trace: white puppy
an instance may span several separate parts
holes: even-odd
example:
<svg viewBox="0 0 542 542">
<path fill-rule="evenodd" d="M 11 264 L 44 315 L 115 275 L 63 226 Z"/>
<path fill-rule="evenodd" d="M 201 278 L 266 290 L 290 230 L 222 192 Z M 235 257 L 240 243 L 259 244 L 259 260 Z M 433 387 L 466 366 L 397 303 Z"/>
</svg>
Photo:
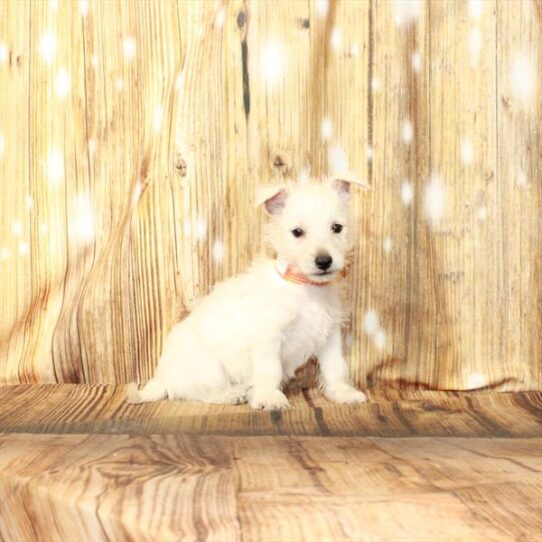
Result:
<svg viewBox="0 0 542 542">
<path fill-rule="evenodd" d="M 341 324 L 343 317 L 339 293 L 338 276 L 345 264 L 346 255 L 351 245 L 349 233 L 349 182 L 336 180 L 322 183 L 294 184 L 268 190 L 262 202 L 270 217 L 267 227 L 267 239 L 278 255 L 277 260 L 266 259 L 257 263 L 246 273 L 226 280 L 199 302 L 188 317 L 175 326 L 168 337 L 154 377 L 139 392 L 134 384 L 128 392 L 128 401 L 135 403 L 171 398 L 216 403 L 248 403 L 255 409 L 280 409 L 290 405 L 280 388 L 308 358 L 315 356 L 319 359 L 321 389 L 328 399 L 348 404 L 367 401 L 366 395 L 348 383 L 348 370 L 341 348 Z"/>
</svg>

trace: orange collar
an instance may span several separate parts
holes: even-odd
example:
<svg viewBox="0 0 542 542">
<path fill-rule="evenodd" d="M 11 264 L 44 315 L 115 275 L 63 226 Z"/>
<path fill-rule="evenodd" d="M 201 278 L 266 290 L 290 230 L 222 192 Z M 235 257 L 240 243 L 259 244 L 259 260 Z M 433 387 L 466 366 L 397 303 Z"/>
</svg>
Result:
<svg viewBox="0 0 542 542">
<path fill-rule="evenodd" d="M 305 275 L 300 272 L 294 270 L 291 265 L 284 262 L 277 262 L 275 268 L 280 276 L 286 281 L 291 282 L 297 284 L 308 284 L 320 287 L 329 285 L 331 281 L 321 282 L 314 281 L 309 278 Z"/>
</svg>

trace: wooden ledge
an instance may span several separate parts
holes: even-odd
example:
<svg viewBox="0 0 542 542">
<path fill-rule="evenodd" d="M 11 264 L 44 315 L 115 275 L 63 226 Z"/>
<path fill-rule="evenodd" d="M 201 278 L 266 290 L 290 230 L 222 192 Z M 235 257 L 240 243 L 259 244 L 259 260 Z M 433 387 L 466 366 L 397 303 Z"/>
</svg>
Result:
<svg viewBox="0 0 542 542">
<path fill-rule="evenodd" d="M 280 412 L 254 411 L 246 405 L 210 405 L 178 401 L 164 401 L 139 405 L 129 405 L 124 400 L 124 386 L 62 384 L 48 385 L 17 385 L 0 387 L 0 432 L 9 433 L 97 434 L 102 433 L 144 434 L 231 435 L 261 436 L 270 435 L 407 437 L 418 436 L 495 437 L 542 437 L 542 392 L 446 392 L 383 390 L 374 389 L 368 391 L 370 402 L 363 405 L 340 405 L 329 402 L 313 390 L 296 391 L 289 394 L 291 409 Z"/>
</svg>

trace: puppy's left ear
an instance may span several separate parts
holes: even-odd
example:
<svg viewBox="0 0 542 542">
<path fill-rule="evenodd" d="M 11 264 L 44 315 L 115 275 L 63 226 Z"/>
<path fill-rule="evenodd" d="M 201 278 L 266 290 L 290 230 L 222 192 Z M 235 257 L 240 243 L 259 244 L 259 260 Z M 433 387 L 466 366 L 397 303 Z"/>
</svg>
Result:
<svg viewBox="0 0 542 542">
<path fill-rule="evenodd" d="M 339 195 L 342 198 L 346 201 L 348 201 L 350 196 L 350 188 L 352 184 L 356 185 L 366 190 L 371 190 L 371 186 L 369 184 L 358 177 L 352 172 L 346 172 L 339 174 L 334 174 L 331 178 L 331 183 L 333 187 Z"/>
<path fill-rule="evenodd" d="M 257 188 L 256 195 L 256 201 L 255 201 L 257 208 L 263 204 L 266 211 L 269 215 L 276 215 L 281 213 L 286 204 L 287 196 L 286 186 L 282 185 L 265 185 Z"/>
</svg>

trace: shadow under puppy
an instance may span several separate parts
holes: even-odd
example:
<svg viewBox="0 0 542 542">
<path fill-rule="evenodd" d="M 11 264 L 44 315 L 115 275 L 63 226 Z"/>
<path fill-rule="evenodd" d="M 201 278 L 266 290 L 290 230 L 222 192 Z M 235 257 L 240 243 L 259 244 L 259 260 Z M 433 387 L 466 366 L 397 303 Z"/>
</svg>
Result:
<svg viewBox="0 0 542 542">
<path fill-rule="evenodd" d="M 296 370 L 312 356 L 317 356 L 320 368 L 320 389 L 329 400 L 346 403 L 361 403 L 367 400 L 366 395 L 349 384 L 348 369 L 342 353 L 341 338 L 341 324 L 344 318 L 337 279 L 352 243 L 349 228 L 349 206 L 350 182 L 342 180 L 329 180 L 321 183 L 316 182 L 268 187 L 258 201 L 270 215 L 265 236 L 276 252 L 277 259 L 264 259 L 255 263 L 248 272 L 226 280 L 199 302 L 189 316 L 174 327 L 168 337 L 154 377 L 140 391 L 134 383 L 128 390 L 128 402 L 135 403 L 160 400 L 164 398 L 216 403 L 249 403 L 254 409 L 278 409 L 288 407 L 289 403 L 281 388 L 283 382 L 293 377 Z"/>
</svg>

